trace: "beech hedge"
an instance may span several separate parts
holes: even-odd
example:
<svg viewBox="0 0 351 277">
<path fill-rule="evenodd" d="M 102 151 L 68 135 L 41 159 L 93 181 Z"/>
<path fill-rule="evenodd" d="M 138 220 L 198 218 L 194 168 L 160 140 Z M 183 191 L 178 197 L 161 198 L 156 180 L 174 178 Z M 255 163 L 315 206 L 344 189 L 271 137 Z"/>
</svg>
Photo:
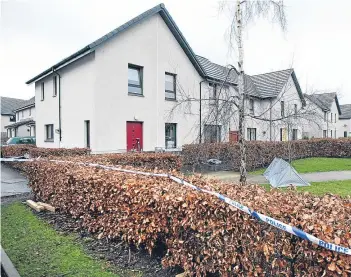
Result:
<svg viewBox="0 0 351 277">
<path fill-rule="evenodd" d="M 60 164 L 46 161 L 22 162 L 22 166 L 27 175 L 36 199 L 54 205 L 59 212 L 71 214 L 75 218 L 82 218 L 82 227 L 101 238 L 105 237 L 112 239 L 121 237 L 126 241 L 139 247 L 145 247 L 150 253 L 162 247 L 167 251 L 162 260 L 164 267 L 179 266 L 199 277 L 209 272 L 217 273 L 226 276 L 351 276 L 351 256 L 336 253 L 312 244 L 257 220 L 212 196 L 182 186 L 166 178 L 138 175 L 70 164 Z M 222 183 L 216 180 L 205 179 L 198 175 L 193 175 L 186 179 L 199 187 L 216 190 L 257 211 L 299 228 L 326 241 L 351 248 L 351 200 L 330 194 L 320 197 L 290 191 L 282 192 L 277 190 L 265 191 L 261 186 L 244 186 Z"/>
<path fill-rule="evenodd" d="M 272 142 L 254 141 L 246 142 L 247 166 L 248 170 L 264 167 L 270 164 L 275 157 L 286 159 L 297 159 L 309 157 L 351 157 L 351 139 L 313 139 L 309 140 L 301 140 L 286 142 Z M 203 144 L 193 144 L 183 146 L 183 164 L 186 166 L 195 166 L 206 164 L 208 159 L 219 159 L 223 163 L 218 167 L 224 170 L 238 170 L 240 166 L 240 155 L 238 143 L 205 143 Z"/>
</svg>

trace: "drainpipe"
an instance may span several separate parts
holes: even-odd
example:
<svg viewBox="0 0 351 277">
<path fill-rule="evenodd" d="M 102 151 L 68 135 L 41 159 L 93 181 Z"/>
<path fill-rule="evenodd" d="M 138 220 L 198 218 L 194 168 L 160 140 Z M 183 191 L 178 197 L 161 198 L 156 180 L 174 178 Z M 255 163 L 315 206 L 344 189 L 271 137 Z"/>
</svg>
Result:
<svg viewBox="0 0 351 277">
<path fill-rule="evenodd" d="M 272 141 L 272 99 L 270 99 L 270 119 L 269 123 L 270 141 Z"/>
<path fill-rule="evenodd" d="M 54 70 L 54 66 L 52 69 L 53 74 L 59 75 L 58 76 L 58 88 L 59 86 L 58 93 L 58 105 L 59 123 L 59 147 L 61 147 L 62 136 L 61 125 L 61 75 L 58 73 L 59 72 Z"/>
<path fill-rule="evenodd" d="M 199 82 L 200 90 L 200 97 L 199 114 L 199 142 L 201 145 L 202 139 L 202 83 L 206 81 L 204 80 L 203 80 Z"/>
</svg>

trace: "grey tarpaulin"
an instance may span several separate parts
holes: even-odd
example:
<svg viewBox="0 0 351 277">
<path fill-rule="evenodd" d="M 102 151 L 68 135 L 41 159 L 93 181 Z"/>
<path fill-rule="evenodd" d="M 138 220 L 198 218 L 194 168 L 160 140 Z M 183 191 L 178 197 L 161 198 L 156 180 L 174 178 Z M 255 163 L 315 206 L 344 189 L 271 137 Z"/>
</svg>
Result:
<svg viewBox="0 0 351 277">
<path fill-rule="evenodd" d="M 301 177 L 297 172 L 289 163 L 284 160 L 279 158 L 275 158 L 263 174 L 267 180 L 268 180 L 272 187 L 286 187 L 291 185 L 296 186 L 309 186 L 310 184 Z"/>
</svg>

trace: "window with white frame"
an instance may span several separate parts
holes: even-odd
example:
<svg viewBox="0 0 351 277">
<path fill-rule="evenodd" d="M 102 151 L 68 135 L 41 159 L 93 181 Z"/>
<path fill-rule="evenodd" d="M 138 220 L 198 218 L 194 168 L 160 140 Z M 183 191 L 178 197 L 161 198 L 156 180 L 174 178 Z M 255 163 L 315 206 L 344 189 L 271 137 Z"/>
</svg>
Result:
<svg viewBox="0 0 351 277">
<path fill-rule="evenodd" d="M 175 123 L 165 123 L 165 148 L 168 149 L 176 148 L 177 147 L 177 143 L 176 139 L 177 135 L 176 134 L 177 124 Z"/>
<path fill-rule="evenodd" d="M 45 126 L 45 140 L 48 141 L 54 141 L 54 125 L 52 124 L 48 124 L 46 125 Z"/>
<path fill-rule="evenodd" d="M 43 81 L 41 84 L 41 101 L 44 101 L 45 95 L 45 86 Z"/>
<path fill-rule="evenodd" d="M 327 113 L 328 112 L 324 111 L 324 120 L 326 123 L 327 119 Z"/>
<path fill-rule="evenodd" d="M 297 140 L 298 136 L 298 129 L 292 129 L 292 140 Z"/>
<path fill-rule="evenodd" d="M 334 123 L 336 123 L 337 115 L 335 112 L 334 117 Z"/>
<path fill-rule="evenodd" d="M 217 99 L 217 84 L 213 83 L 209 83 L 209 88 L 210 86 L 209 93 L 209 98 L 210 100 L 214 100 Z"/>
<path fill-rule="evenodd" d="M 247 140 L 250 141 L 255 141 L 256 139 L 256 128 L 247 128 Z"/>
<path fill-rule="evenodd" d="M 327 138 L 327 130 L 323 130 L 323 138 Z"/>
<path fill-rule="evenodd" d="M 331 112 L 331 124 L 333 121 L 333 114 Z"/>
<path fill-rule="evenodd" d="M 128 93 L 133 95 L 143 95 L 142 68 L 143 67 L 139 66 L 128 64 Z"/>
<path fill-rule="evenodd" d="M 165 99 L 168 100 L 176 100 L 176 76 L 175 74 L 167 73 L 166 71 L 165 76 Z"/>
<path fill-rule="evenodd" d="M 294 104 L 294 114 L 295 118 L 297 118 L 298 108 L 297 109 L 297 104 Z"/>
</svg>

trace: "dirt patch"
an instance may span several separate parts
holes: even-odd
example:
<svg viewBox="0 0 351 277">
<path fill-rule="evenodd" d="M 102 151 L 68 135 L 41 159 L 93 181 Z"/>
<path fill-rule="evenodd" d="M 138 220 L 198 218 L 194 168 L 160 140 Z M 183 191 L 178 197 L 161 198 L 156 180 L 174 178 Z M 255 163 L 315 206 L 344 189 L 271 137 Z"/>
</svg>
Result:
<svg viewBox="0 0 351 277">
<path fill-rule="evenodd" d="M 145 250 L 134 247 L 129 247 L 127 243 L 121 240 L 111 240 L 104 238 L 99 240 L 81 228 L 81 221 L 74 219 L 68 215 L 64 214 L 44 212 L 33 212 L 39 217 L 50 224 L 54 229 L 63 234 L 70 234 L 74 233 L 78 235 L 78 239 L 85 249 L 88 254 L 96 258 L 106 260 L 117 268 L 116 273 L 124 277 L 140 276 L 147 277 L 151 277 L 155 276 L 162 277 L 173 277 L 182 272 L 182 268 L 173 268 L 163 269 L 161 263 L 161 259 L 165 249 L 160 249 L 151 257 Z"/>
</svg>

